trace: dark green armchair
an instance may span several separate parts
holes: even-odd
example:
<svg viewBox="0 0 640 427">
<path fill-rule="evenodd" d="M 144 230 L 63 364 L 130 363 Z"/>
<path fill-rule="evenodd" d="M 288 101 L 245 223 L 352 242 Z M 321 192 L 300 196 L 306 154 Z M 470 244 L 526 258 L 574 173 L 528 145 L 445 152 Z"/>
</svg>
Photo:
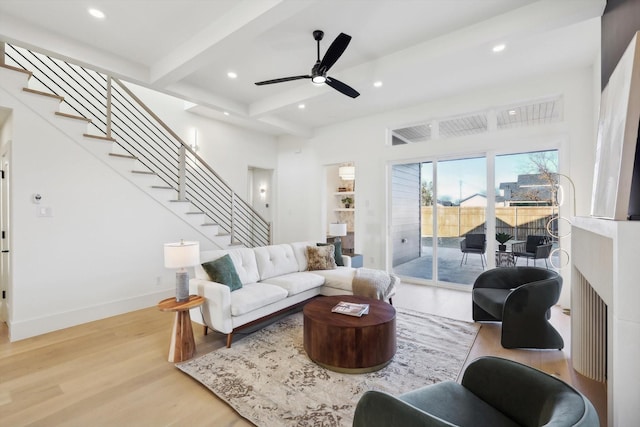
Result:
<svg viewBox="0 0 640 427">
<path fill-rule="evenodd" d="M 574 388 L 557 378 L 525 365 L 505 359 L 494 357 L 482 357 L 472 362 L 464 372 L 461 384 L 449 381 L 428 386 L 397 396 L 378 391 L 367 391 L 361 398 L 356 407 L 353 423 L 354 427 L 522 427 L 552 426 L 557 427 L 599 427 L 599 418 L 591 402 Z"/>
<path fill-rule="evenodd" d="M 472 293 L 472 316 L 475 321 L 502 321 L 501 343 L 504 348 L 563 349 L 564 345 L 563 338 L 549 322 L 550 308 L 558 302 L 562 286 L 562 277 L 552 270 L 535 267 L 510 267 L 491 269 L 480 274 L 474 282 Z"/>
</svg>

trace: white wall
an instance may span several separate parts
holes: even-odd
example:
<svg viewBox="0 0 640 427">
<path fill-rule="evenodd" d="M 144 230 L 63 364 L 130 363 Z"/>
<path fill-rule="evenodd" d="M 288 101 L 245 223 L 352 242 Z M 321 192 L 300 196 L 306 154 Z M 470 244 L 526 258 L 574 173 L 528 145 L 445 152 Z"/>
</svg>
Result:
<svg viewBox="0 0 640 427">
<path fill-rule="evenodd" d="M 316 196 L 322 192 L 322 165 L 354 161 L 358 171 L 355 251 L 364 255 L 365 267 L 385 268 L 387 264 L 387 167 L 394 162 L 490 152 L 501 153 L 561 147 L 561 172 L 573 177 L 577 187 L 577 214 L 583 215 L 589 212 L 595 145 L 593 98 L 593 69 L 586 67 L 528 79 L 513 81 L 406 109 L 355 120 L 320 129 L 309 140 L 287 137 L 279 139 L 278 174 L 279 197 L 278 240 L 287 241 L 307 239 L 316 240 L 324 236 L 321 200 Z M 392 147 L 387 144 L 387 130 L 420 122 L 431 118 L 446 117 L 558 94 L 564 97 L 564 121 L 556 124 L 492 132 L 479 135 Z M 568 295 L 564 300 L 568 306 Z"/>
</svg>

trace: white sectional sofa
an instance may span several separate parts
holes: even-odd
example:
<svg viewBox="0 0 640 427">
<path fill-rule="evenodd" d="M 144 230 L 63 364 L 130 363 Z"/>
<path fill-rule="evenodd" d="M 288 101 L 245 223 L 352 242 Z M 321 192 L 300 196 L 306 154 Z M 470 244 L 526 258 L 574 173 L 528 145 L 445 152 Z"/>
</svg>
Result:
<svg viewBox="0 0 640 427">
<path fill-rule="evenodd" d="M 205 325 L 205 334 L 208 328 L 227 334 L 227 347 L 231 346 L 233 332 L 318 295 L 334 295 L 353 294 L 351 286 L 356 270 L 350 267 L 350 257 L 343 256 L 345 265 L 331 270 L 323 270 L 307 271 L 306 246 L 315 246 L 315 243 L 303 242 L 262 247 L 207 251 L 201 253 L 201 263 L 215 260 L 229 254 L 243 287 L 232 292 L 229 286 L 211 281 L 201 265 L 195 266 L 195 277 L 190 280 L 190 292 L 205 297 L 205 302 L 201 307 L 201 311 L 191 310 L 192 320 Z"/>
</svg>

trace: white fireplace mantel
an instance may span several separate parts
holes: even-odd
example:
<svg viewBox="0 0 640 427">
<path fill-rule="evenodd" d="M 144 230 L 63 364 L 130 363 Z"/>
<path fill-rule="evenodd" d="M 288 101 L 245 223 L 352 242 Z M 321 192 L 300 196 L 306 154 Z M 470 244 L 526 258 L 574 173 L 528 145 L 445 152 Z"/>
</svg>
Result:
<svg viewBox="0 0 640 427">
<path fill-rule="evenodd" d="M 582 331 L 581 316 L 583 309 L 575 295 L 580 275 L 584 277 L 607 306 L 607 372 L 608 426 L 613 427 L 622 427 L 640 425 L 640 405 L 638 401 L 638 390 L 640 386 L 640 365 L 637 361 L 640 350 L 640 221 L 616 221 L 585 217 L 575 217 L 573 221 L 571 240 L 572 253 L 571 257 L 573 270 L 581 274 L 572 274 L 572 336 L 578 337 Z M 581 348 L 577 348 L 572 341 L 572 358 L 580 357 Z"/>
</svg>

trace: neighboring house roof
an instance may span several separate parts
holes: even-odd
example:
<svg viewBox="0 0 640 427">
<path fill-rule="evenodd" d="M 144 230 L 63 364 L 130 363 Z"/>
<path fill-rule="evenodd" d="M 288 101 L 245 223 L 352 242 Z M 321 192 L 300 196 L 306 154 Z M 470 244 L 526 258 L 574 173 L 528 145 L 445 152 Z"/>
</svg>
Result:
<svg viewBox="0 0 640 427">
<path fill-rule="evenodd" d="M 460 202 L 460 206 L 468 206 L 466 207 L 475 206 L 487 206 L 487 199 L 486 195 L 485 195 L 477 193 L 461 200 Z"/>
<path fill-rule="evenodd" d="M 552 199 L 553 195 L 551 186 L 542 174 L 519 174 L 516 182 L 504 182 L 499 184 L 499 189 L 503 191 L 503 201 L 512 204 L 516 203 L 537 204 L 541 202 L 545 203 Z"/>
</svg>

